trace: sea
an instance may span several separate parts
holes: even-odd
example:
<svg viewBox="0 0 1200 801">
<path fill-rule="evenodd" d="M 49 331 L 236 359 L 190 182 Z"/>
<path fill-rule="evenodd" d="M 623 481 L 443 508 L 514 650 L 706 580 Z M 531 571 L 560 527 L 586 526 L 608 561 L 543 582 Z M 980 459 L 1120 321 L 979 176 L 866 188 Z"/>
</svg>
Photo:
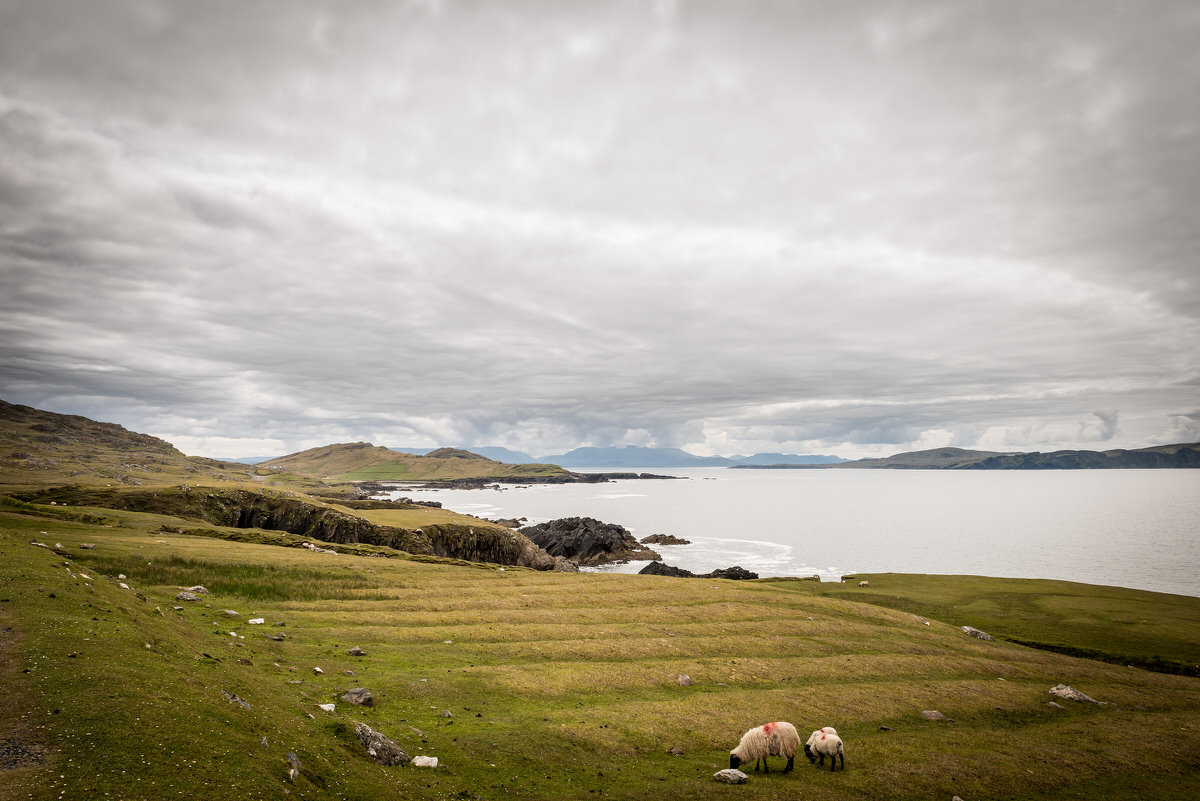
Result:
<svg viewBox="0 0 1200 801">
<path fill-rule="evenodd" d="M 589 517 L 623 526 L 639 539 L 652 534 L 671 534 L 691 541 L 689 545 L 653 546 L 666 563 L 699 573 L 737 565 L 763 576 L 817 576 L 823 581 L 837 581 L 847 574 L 887 572 L 984 575 L 998 577 L 1059 579 L 1200 597 L 1200 470 L 943 471 L 939 470 L 656 468 L 652 472 L 678 479 L 634 479 L 595 484 L 501 485 L 499 489 L 433 490 L 403 485 L 389 496 L 441 502 L 445 508 L 487 519 L 524 518 L 531 524 L 564 517 Z M 633 562 L 603 568 L 615 572 L 638 572 L 646 562 Z"/>
</svg>

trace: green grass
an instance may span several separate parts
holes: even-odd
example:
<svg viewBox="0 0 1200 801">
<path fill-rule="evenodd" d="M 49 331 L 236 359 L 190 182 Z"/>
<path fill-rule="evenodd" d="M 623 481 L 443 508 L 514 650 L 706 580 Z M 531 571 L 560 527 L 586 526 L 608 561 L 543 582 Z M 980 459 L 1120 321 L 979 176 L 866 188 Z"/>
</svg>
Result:
<svg viewBox="0 0 1200 801">
<path fill-rule="evenodd" d="M 1045 649 L 1121 664 L 1133 664 L 1161 671 L 1200 675 L 1200 598 L 1060 581 L 1015 579 L 944 575 L 862 574 L 842 584 L 823 584 L 807 587 L 827 595 L 899 609 L 960 625 L 971 625 L 1000 638 Z M 859 579 L 869 580 L 870 587 L 857 587 Z"/>
<path fill-rule="evenodd" d="M 759 799 L 1092 798 L 1176 799 L 1200 794 L 1200 685 L 1196 680 L 965 636 L 957 627 L 968 623 L 991 631 L 1042 610 L 1031 626 L 1075 625 L 1062 638 L 1077 646 L 1106 641 L 1104 630 L 1142 649 L 1172 626 L 1182 626 L 1179 659 L 1195 648 L 1186 600 L 1147 592 L 1123 599 L 1108 589 L 1033 581 L 1017 590 L 1006 581 L 966 577 L 870 576 L 871 588 L 804 582 L 737 582 L 603 574 L 558 574 L 395 558 L 321 554 L 271 544 L 270 532 L 213 530 L 259 543 L 162 532 L 178 519 L 105 510 L 106 524 L 65 518 L 50 506 L 0 511 L 0 735 L 45 758 L 0 770 L 0 799 L 249 799 L 253 798 L 558 799 L 726 798 L 751 791 Z M 731 788 L 712 781 L 745 728 L 781 718 L 803 730 L 834 724 L 846 740 L 847 772 L 818 771 L 801 758 L 794 773 L 753 774 L 748 788 Z M 440 768 L 381 767 L 368 760 L 353 737 L 353 722 L 364 720 L 410 752 L 437 755 Z M 354 685 L 371 688 L 378 706 L 367 710 L 339 702 L 333 715 L 316 708 Z M 1104 702 L 1051 709 L 1047 689 L 1063 681 Z M 175 601 L 178 587 L 199 582 L 214 592 L 201 603 Z M 305 772 L 294 785 L 284 779 L 287 751 L 298 753 Z M 1154 749 L 1130 749 L 1130 731 L 1154 731 Z M 928 626 L 896 605 L 921 604 Z M 926 721 L 926 709 L 940 709 L 952 721 Z M 225 692 L 247 701 L 250 711 L 228 702 Z M 364 658 L 347 655 L 353 644 L 367 650 Z"/>
</svg>

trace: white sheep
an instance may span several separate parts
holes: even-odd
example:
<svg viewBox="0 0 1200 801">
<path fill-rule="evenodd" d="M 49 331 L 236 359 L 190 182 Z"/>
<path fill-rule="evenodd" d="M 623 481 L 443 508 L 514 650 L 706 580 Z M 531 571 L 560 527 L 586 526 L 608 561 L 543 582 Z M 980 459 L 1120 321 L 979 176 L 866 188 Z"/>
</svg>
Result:
<svg viewBox="0 0 1200 801">
<path fill-rule="evenodd" d="M 730 769 L 737 769 L 743 763 L 748 764 L 752 758 L 755 762 L 755 771 L 759 769 L 760 760 L 764 772 L 769 772 L 767 756 L 782 756 L 787 758 L 787 763 L 784 773 L 794 769 L 794 756 L 800 745 L 799 735 L 792 724 L 785 722 L 772 722 L 749 730 L 742 737 L 737 747 L 730 751 Z"/>
<path fill-rule="evenodd" d="M 840 755 L 843 772 L 845 768 L 843 742 L 833 727 L 822 727 L 811 734 L 804 747 L 805 754 L 810 759 L 810 763 L 815 763 L 823 767 L 824 757 L 829 756 L 831 760 L 831 771 L 835 770 Z"/>
</svg>

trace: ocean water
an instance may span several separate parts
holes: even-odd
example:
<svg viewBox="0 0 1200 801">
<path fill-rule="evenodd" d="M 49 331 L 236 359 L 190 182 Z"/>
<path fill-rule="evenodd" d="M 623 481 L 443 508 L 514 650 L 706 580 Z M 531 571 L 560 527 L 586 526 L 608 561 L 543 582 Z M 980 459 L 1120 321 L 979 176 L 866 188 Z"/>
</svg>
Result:
<svg viewBox="0 0 1200 801">
<path fill-rule="evenodd" d="M 651 534 L 672 534 L 692 541 L 686 546 L 655 546 L 666 563 L 701 573 L 738 564 L 763 576 L 817 576 L 828 582 L 853 572 L 908 572 L 1058 579 L 1200 596 L 1200 470 L 955 471 L 853 470 L 734 470 L 723 468 L 662 468 L 652 472 L 685 477 L 681 480 L 626 480 L 600 484 L 540 485 L 479 490 L 399 490 L 396 495 L 441 502 L 446 508 L 484 518 L 527 518 L 530 524 L 563 517 L 585 516 L 624 526 L 639 539 Z M 605 569 L 637 573 L 644 561 Z"/>
</svg>

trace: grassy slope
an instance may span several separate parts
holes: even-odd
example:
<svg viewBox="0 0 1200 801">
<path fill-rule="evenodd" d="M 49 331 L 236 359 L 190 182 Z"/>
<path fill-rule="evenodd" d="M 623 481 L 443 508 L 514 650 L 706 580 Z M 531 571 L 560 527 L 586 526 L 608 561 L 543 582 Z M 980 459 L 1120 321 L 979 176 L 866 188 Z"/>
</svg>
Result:
<svg viewBox="0 0 1200 801">
<path fill-rule="evenodd" d="M 886 606 L 961 625 L 970 625 L 999 637 L 1123 663 L 1173 665 L 1195 671 L 1200 664 L 1200 598 L 1062 581 L 987 578 L 978 576 L 863 574 L 843 584 L 818 584 L 822 594 Z M 859 579 L 870 580 L 869 588 L 857 587 Z"/>
<path fill-rule="evenodd" d="M 1200 684 L 1195 680 L 965 637 L 961 617 L 927 626 L 908 613 L 833 596 L 856 588 L 801 582 L 735 582 L 622 575 L 567 575 L 311 552 L 158 533 L 162 517 L 112 513 L 93 523 L 65 518 L 79 511 L 55 508 L 40 516 L 0 510 L 0 631 L 0 732 L 49 760 L 0 772 L 0 799 L 111 798 L 280 798 L 412 798 L 728 798 L 735 790 L 711 780 L 744 728 L 782 718 L 804 729 L 834 724 L 847 740 L 847 772 L 831 774 L 800 764 L 795 774 L 751 775 L 755 798 L 1111 798 L 1176 799 L 1200 794 Z M 367 721 L 409 750 L 441 757 L 439 769 L 381 768 L 364 758 L 351 732 L 355 720 Z M 934 593 L 916 577 L 872 576 L 871 593 L 894 598 L 934 597 L 954 608 L 952 579 Z M 368 686 L 380 701 L 374 710 L 339 704 L 333 715 L 315 707 L 349 686 Z M 1105 702 L 1052 710 L 1046 690 L 1062 680 Z M 1177 597 L 1144 593 L 1138 618 L 1156 622 L 1178 617 Z M 211 606 L 173 601 L 178 586 L 197 582 L 212 588 Z M 961 597 L 1010 598 L 1010 587 L 971 578 Z M 283 779 L 289 749 L 300 755 L 306 774 L 293 786 Z M 1153 731 L 1153 749 L 1130 750 L 1133 730 Z M 954 721 L 925 721 L 924 709 L 939 709 Z M 249 712 L 226 701 L 223 690 L 249 702 Z M 63 543 L 63 557 L 29 542 Z M 1021 595 L 1036 609 L 1038 582 Z M 244 624 L 254 615 L 267 618 L 264 628 Z M 363 646 L 367 657 L 347 656 L 351 645 Z M 675 678 L 685 672 L 695 684 L 681 688 Z"/>
</svg>

